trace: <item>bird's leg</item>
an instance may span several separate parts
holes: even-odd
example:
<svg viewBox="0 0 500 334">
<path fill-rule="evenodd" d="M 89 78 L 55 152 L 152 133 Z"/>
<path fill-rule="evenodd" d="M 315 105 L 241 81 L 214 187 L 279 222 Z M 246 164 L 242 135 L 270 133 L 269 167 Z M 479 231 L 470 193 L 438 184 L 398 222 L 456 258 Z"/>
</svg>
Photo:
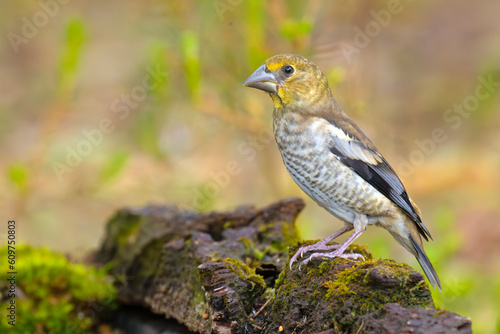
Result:
<svg viewBox="0 0 500 334">
<path fill-rule="evenodd" d="M 346 232 L 352 230 L 352 226 L 344 225 L 342 228 L 331 235 L 323 239 L 315 244 L 299 248 L 290 261 L 290 269 L 292 268 L 292 264 L 296 261 L 299 256 L 303 257 L 303 254 L 309 251 L 316 250 L 328 250 L 335 249 L 342 246 L 340 245 L 325 245 L 332 240 L 336 238 Z"/>
<path fill-rule="evenodd" d="M 366 230 L 367 220 L 365 216 L 358 216 L 354 223 L 354 227 L 355 231 L 348 237 L 344 243 L 337 248 L 334 252 L 330 253 L 314 253 L 307 259 L 302 262 L 300 266 L 305 265 L 312 259 L 318 257 L 322 257 L 335 258 L 339 257 L 344 258 L 356 259 L 360 258 L 364 260 L 364 257 L 360 254 L 352 253 L 354 254 L 344 254 L 344 252 L 349 246 L 355 240 Z"/>
</svg>

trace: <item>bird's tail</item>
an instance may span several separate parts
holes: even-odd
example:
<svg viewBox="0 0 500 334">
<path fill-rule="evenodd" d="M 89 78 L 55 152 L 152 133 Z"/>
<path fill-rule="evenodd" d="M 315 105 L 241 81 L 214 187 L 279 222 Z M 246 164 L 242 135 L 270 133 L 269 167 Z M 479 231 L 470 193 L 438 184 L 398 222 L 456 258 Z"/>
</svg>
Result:
<svg viewBox="0 0 500 334">
<path fill-rule="evenodd" d="M 437 274 L 434 268 L 425 252 L 419 235 L 416 236 L 416 239 L 410 232 L 409 239 L 415 251 L 416 252 L 412 252 L 415 256 L 432 286 L 440 291 L 442 291 L 441 283 Z"/>
<path fill-rule="evenodd" d="M 406 229 L 403 233 L 403 230 L 394 230 L 390 231 L 394 238 L 406 249 L 415 256 L 422 268 L 425 274 L 432 286 L 440 291 L 442 291 L 441 283 L 437 274 L 434 268 L 424 250 L 421 237 L 418 230 L 413 221 L 408 218 L 405 222 Z"/>
</svg>

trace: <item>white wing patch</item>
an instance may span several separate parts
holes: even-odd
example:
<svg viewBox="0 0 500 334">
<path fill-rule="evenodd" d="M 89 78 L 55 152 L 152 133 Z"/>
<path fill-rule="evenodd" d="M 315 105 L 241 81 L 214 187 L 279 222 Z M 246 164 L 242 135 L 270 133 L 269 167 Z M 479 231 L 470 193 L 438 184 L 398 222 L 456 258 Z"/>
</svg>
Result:
<svg viewBox="0 0 500 334">
<path fill-rule="evenodd" d="M 383 161 L 382 157 L 376 152 L 369 149 L 362 143 L 356 139 L 351 137 L 342 130 L 326 120 L 321 118 L 318 118 L 313 122 L 311 126 L 314 132 L 326 134 L 330 134 L 326 138 L 333 139 L 333 144 L 337 150 L 338 150 L 347 157 L 365 162 L 375 166 Z M 323 136 L 315 136 L 320 138 L 324 138 Z"/>
</svg>

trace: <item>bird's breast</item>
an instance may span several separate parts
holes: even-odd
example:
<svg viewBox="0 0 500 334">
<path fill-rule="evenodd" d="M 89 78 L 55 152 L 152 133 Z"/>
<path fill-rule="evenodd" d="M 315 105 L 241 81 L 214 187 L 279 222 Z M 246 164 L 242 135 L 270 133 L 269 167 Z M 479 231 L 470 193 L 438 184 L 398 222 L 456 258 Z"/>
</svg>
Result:
<svg viewBox="0 0 500 334">
<path fill-rule="evenodd" d="M 342 163 L 329 149 L 329 134 L 325 133 L 312 122 L 296 117 L 274 119 L 274 129 L 275 137 L 285 165 L 289 173 L 302 190 L 321 206 L 340 219 L 352 223 L 356 214 L 363 214 L 373 218 L 371 223 L 376 223 L 378 219 L 394 209 L 392 202 L 358 175 L 353 170 Z"/>
</svg>

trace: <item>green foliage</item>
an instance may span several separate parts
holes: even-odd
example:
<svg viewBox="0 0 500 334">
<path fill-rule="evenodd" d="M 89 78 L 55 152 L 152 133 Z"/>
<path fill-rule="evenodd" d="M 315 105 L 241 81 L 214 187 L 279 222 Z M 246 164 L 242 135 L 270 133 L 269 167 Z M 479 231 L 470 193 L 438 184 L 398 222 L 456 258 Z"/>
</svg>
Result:
<svg viewBox="0 0 500 334">
<path fill-rule="evenodd" d="M 16 251 L 16 324 L 16 333 L 85 333 L 97 321 L 99 316 L 115 307 L 116 292 L 111 280 L 102 269 L 98 269 L 80 264 L 74 264 L 67 260 L 63 255 L 55 253 L 45 248 L 38 249 L 27 246 L 17 246 Z M 11 298 L 5 298 L 9 283 L 3 279 L 0 283 L 0 291 L 2 298 L 1 308 L 5 310 Z M 4 321 L 0 321 L 0 333 L 13 329 Z M 3 247 L 0 251 L 2 255 L 0 262 L 6 263 L 7 248 Z"/>
<path fill-rule="evenodd" d="M 434 217 L 435 227 L 435 235 L 440 235 L 439 243 L 433 242 L 426 244 L 426 250 L 430 258 L 437 262 L 453 255 L 460 247 L 463 242 L 463 237 L 457 230 L 453 228 L 456 218 L 454 213 L 449 207 L 443 207 L 438 209 Z"/>
<path fill-rule="evenodd" d="M 146 152 L 156 157 L 162 157 L 162 152 L 159 145 L 160 133 L 160 129 L 161 123 L 157 119 L 157 115 L 151 110 L 145 110 L 136 117 L 136 121 L 134 125 L 134 138 L 137 144 L 141 150 Z"/>
<path fill-rule="evenodd" d="M 340 66 L 334 66 L 330 71 L 326 73 L 329 82 L 332 87 L 333 87 L 342 83 L 343 83 L 346 75 L 346 71 L 344 67 Z"/>
<path fill-rule="evenodd" d="M 307 35 L 312 31 L 313 25 L 309 20 L 288 20 L 283 22 L 280 28 L 280 32 L 283 37 L 287 39 L 291 40 L 303 37 Z"/>
<path fill-rule="evenodd" d="M 169 103 L 169 75 L 162 75 L 161 80 L 155 80 L 153 87 L 147 91 L 147 100 L 141 102 L 137 108 L 139 112 L 136 113 L 132 132 L 135 140 L 140 149 L 158 158 L 163 158 L 164 154 L 160 146 L 161 128 L 164 122 L 167 113 L 173 110 L 163 107 Z M 145 68 L 150 69 L 156 72 L 169 73 L 167 58 L 168 53 L 167 48 L 164 42 L 159 40 L 154 40 L 149 46 L 147 52 L 148 59 Z M 200 79 L 199 69 L 194 68 L 190 61 L 186 68 L 186 78 L 193 73 L 197 73 Z M 193 86 L 192 94 L 198 94 L 199 81 L 194 83 L 188 80 L 189 87 Z M 197 54 L 193 50 L 185 52 Z"/>
<path fill-rule="evenodd" d="M 267 17 L 266 13 L 261 9 L 265 7 L 265 4 L 263 0 L 257 0 L 253 1 L 245 1 L 244 4 L 246 6 L 244 10 L 244 21 L 246 32 L 245 37 L 246 47 L 248 51 L 248 59 L 252 69 L 261 65 L 262 63 L 268 56 L 267 52 L 262 48 L 265 44 L 266 27 Z"/>
<path fill-rule="evenodd" d="M 65 40 L 59 62 L 60 66 L 59 70 L 60 82 L 59 90 L 63 95 L 69 93 L 73 90 L 79 61 L 80 63 L 82 48 L 86 38 L 85 25 L 84 21 L 75 18 L 71 19 L 66 28 L 65 36 Z"/>
<path fill-rule="evenodd" d="M 444 277 L 442 287 L 443 285 L 442 293 L 436 290 L 432 291 L 434 300 L 437 308 L 450 309 L 450 306 L 460 301 L 463 301 L 470 297 L 471 295 L 474 296 L 473 292 L 475 288 L 475 284 L 474 279 L 472 276 L 465 274 L 458 276 L 450 278 L 446 271 L 440 271 L 441 277 Z"/>
<path fill-rule="evenodd" d="M 495 115 L 498 109 L 496 107 L 498 104 L 499 98 L 499 94 L 495 91 L 499 88 L 494 84 L 500 82 L 500 69 L 496 61 L 492 64 L 488 64 L 488 66 L 484 69 L 479 77 L 483 78 L 486 83 L 482 89 L 482 94 L 488 94 L 485 98 L 480 100 L 479 105 L 476 111 L 472 111 L 475 116 L 473 119 L 475 123 L 483 124 L 487 123 L 487 119 Z"/>
<path fill-rule="evenodd" d="M 102 167 L 100 173 L 99 179 L 99 183 L 104 182 L 108 182 L 113 180 L 123 171 L 126 166 L 129 159 L 129 153 L 124 151 L 118 151 L 112 153 Z"/>
<path fill-rule="evenodd" d="M 27 166 L 22 162 L 14 162 L 16 163 L 11 163 L 8 167 L 8 179 L 14 186 L 17 190 L 21 191 L 25 190 L 27 186 L 28 174 Z"/>
<path fill-rule="evenodd" d="M 245 250 L 246 253 L 249 257 L 254 258 L 259 261 L 262 261 L 262 259 L 264 255 L 265 254 L 255 247 L 254 243 L 250 239 L 243 237 L 242 236 L 239 240 L 244 244 Z"/>
<path fill-rule="evenodd" d="M 181 38 L 181 48 L 184 65 L 185 78 L 187 82 L 190 95 L 194 103 L 198 103 L 200 98 L 201 69 L 201 64 L 199 46 L 199 36 L 194 31 L 187 30 L 182 33 Z"/>
<path fill-rule="evenodd" d="M 149 65 L 151 68 L 158 69 L 163 72 L 168 73 L 168 69 L 167 60 L 168 51 L 164 41 L 158 40 L 154 40 L 149 46 L 148 55 L 149 61 Z M 169 90 L 168 91 L 169 86 L 168 75 L 163 82 L 158 82 L 156 86 L 152 88 L 152 92 L 153 96 L 161 99 L 165 98 L 168 94 Z"/>
<path fill-rule="evenodd" d="M 196 196 L 196 211 L 205 212 L 207 212 L 215 209 L 216 197 L 211 195 L 207 189 L 207 184 L 209 183 L 201 183 L 196 187 L 194 187 Z"/>
</svg>

